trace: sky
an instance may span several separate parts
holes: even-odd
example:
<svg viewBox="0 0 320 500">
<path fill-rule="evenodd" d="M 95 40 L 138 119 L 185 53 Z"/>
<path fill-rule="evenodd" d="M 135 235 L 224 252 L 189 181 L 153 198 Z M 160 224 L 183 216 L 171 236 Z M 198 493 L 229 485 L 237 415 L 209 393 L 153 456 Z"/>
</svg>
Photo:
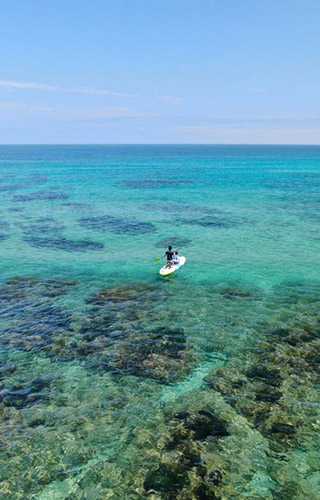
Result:
<svg viewBox="0 0 320 500">
<path fill-rule="evenodd" d="M 129 143 L 304 144 L 320 144 L 320 0 L 23 0 L 0 0 L 0 144 L 54 144 Z"/>
</svg>

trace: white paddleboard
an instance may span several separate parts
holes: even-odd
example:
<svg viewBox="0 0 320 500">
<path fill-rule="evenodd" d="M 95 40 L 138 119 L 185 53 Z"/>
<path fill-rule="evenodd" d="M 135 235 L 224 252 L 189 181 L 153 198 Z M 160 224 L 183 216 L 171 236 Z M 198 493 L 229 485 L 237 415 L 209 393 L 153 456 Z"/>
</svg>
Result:
<svg viewBox="0 0 320 500">
<path fill-rule="evenodd" d="M 173 273 L 178 269 L 184 265 L 186 261 L 186 258 L 183 256 L 182 255 L 179 259 L 179 264 L 175 265 L 174 265 L 171 267 L 164 266 L 160 269 L 159 274 L 163 276 L 166 276 Z"/>
</svg>

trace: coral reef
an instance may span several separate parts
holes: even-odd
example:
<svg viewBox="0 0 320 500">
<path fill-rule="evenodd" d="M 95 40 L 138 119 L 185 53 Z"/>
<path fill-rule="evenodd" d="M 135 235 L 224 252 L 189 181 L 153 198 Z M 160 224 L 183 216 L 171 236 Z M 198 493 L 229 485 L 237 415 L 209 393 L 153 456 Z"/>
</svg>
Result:
<svg viewBox="0 0 320 500">
<path fill-rule="evenodd" d="M 129 375 L 140 377 L 148 377 L 163 383 L 175 381 L 189 372 L 192 359 L 183 328 L 175 326 L 162 326 L 157 317 L 157 306 L 161 301 L 166 300 L 165 294 L 156 287 L 148 285 L 139 284 L 119 287 L 106 288 L 87 300 L 91 306 L 81 328 L 82 338 L 77 345 L 76 350 L 79 355 L 86 356 L 90 354 L 90 365 L 96 364 L 106 370 L 114 374 Z"/>
</svg>

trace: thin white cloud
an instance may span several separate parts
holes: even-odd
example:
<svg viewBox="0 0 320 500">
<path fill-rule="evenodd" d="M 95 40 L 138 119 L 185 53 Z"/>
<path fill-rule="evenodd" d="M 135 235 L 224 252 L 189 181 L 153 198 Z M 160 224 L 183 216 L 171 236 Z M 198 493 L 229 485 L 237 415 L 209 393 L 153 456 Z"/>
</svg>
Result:
<svg viewBox="0 0 320 500">
<path fill-rule="evenodd" d="M 134 110 L 130 108 L 126 107 L 111 107 L 103 108 L 99 107 L 99 108 L 80 109 L 76 109 L 62 108 L 55 113 L 55 117 L 62 120 L 95 120 L 125 118 L 143 118 L 157 116 L 153 113 L 145 112 Z"/>
<path fill-rule="evenodd" d="M 119 119 L 153 118 L 159 116 L 155 113 L 137 110 L 127 107 L 106 107 L 70 108 L 61 106 L 55 107 L 28 105 L 23 103 L 15 102 L 0 102 L 0 119 L 6 119 L 10 116 L 14 118 L 18 116 L 21 118 L 28 118 L 32 116 L 46 119 L 52 121 L 100 121 L 100 122 L 108 120 Z"/>
<path fill-rule="evenodd" d="M 53 110 L 53 108 L 46 106 L 31 106 L 25 103 L 20 102 L 6 101 L 0 101 L 0 110 L 7 111 L 5 110 L 12 111 L 21 111 L 25 112 L 27 111 L 48 112 Z"/>
<path fill-rule="evenodd" d="M 157 100 L 168 104 L 175 105 L 179 104 L 183 102 L 183 99 L 179 97 L 166 95 L 159 95 L 161 96 L 157 96 Z"/>
<path fill-rule="evenodd" d="M 53 108 L 49 107 L 41 107 L 37 106 L 39 107 L 28 107 L 29 111 L 34 112 L 49 112 L 53 111 Z"/>
<path fill-rule="evenodd" d="M 52 85 L 36 82 L 24 82 L 9 80 L 0 79 L 0 86 L 6 90 L 25 89 L 31 89 L 44 91 L 51 92 L 57 92 L 76 93 L 81 94 L 103 96 L 128 97 L 139 97 L 136 95 L 130 94 L 110 91 L 105 89 L 99 89 L 87 87 L 81 87 L 69 88 Z"/>
</svg>

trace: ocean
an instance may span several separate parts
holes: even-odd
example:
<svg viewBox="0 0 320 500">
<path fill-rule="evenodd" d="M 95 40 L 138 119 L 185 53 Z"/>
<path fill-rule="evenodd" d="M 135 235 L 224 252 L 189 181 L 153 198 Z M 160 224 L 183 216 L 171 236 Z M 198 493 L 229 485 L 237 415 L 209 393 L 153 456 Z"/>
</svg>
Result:
<svg viewBox="0 0 320 500">
<path fill-rule="evenodd" d="M 0 223 L 0 415 L 1 437 L 0 460 L 0 497 L 7 500 L 136 499 L 250 499 L 302 500 L 320 497 L 319 447 L 320 221 L 320 146 L 117 145 L 29 146 L 0 146 L 0 193 L 2 201 Z M 186 265 L 166 279 L 158 275 L 168 244 L 187 258 Z"/>
</svg>

